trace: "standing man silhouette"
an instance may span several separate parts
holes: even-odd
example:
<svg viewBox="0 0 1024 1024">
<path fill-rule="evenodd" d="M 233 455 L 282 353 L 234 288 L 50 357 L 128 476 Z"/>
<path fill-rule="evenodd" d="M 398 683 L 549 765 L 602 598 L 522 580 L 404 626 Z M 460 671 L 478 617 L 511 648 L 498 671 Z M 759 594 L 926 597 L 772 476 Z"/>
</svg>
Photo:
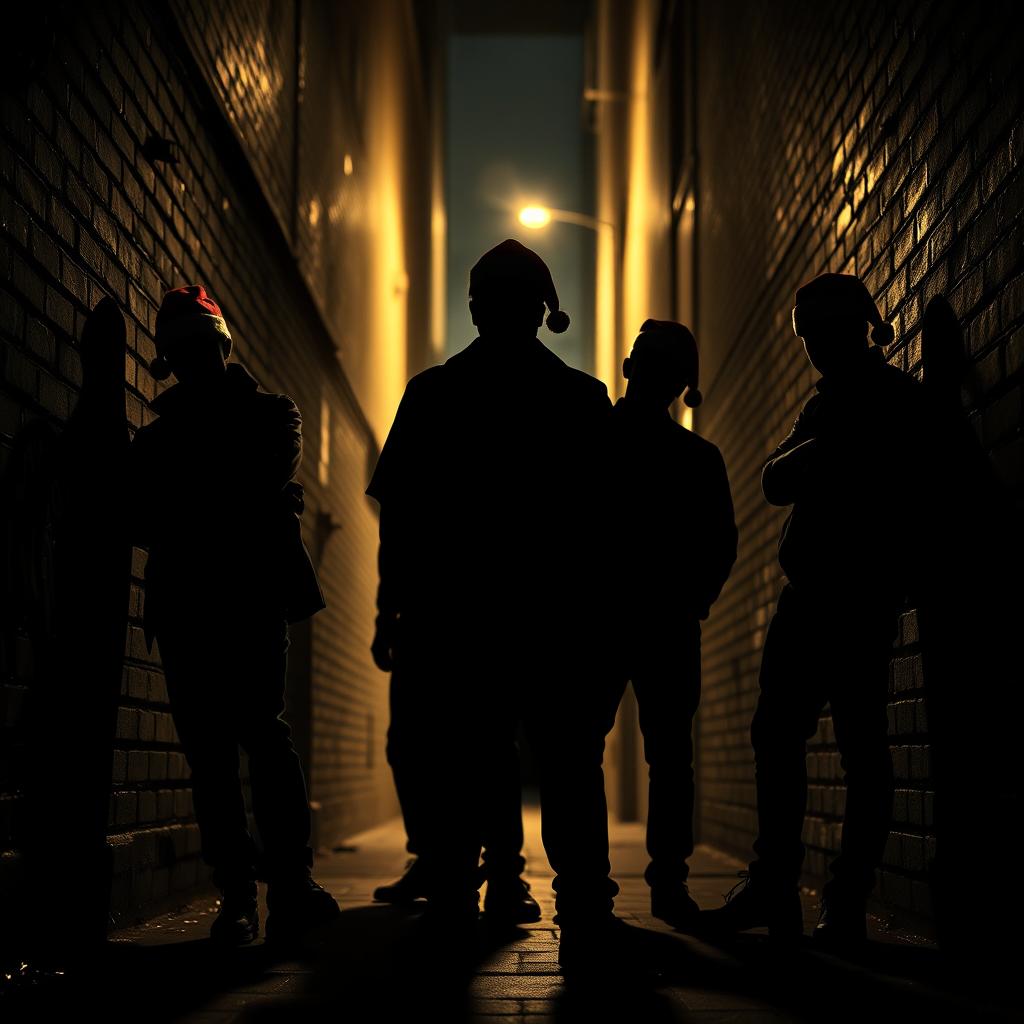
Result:
<svg viewBox="0 0 1024 1024">
<path fill-rule="evenodd" d="M 820 713 L 828 703 L 846 780 L 846 801 L 840 853 L 831 866 L 815 940 L 840 947 L 865 941 L 866 903 L 887 840 L 893 792 L 893 775 L 887 728 L 888 666 L 898 613 L 920 570 L 920 550 L 899 524 L 925 521 L 929 505 L 929 468 L 928 408 L 919 382 L 886 362 L 881 348 L 895 338 L 861 280 L 849 275 L 824 274 L 797 290 L 793 326 L 821 378 L 790 432 L 763 466 L 762 489 L 771 505 L 793 505 L 780 539 L 779 560 L 787 579 L 765 639 L 760 675 L 760 694 L 751 729 L 755 757 L 759 831 L 747 880 L 723 907 L 701 916 L 710 929 L 731 931 L 763 926 L 782 939 L 800 935 L 803 925 L 798 886 L 804 853 L 801 836 L 807 796 L 806 743 L 816 732 Z"/>
<path fill-rule="evenodd" d="M 157 419 L 137 432 L 132 447 L 138 508 L 134 542 L 148 548 L 144 623 L 148 640 L 158 639 L 174 721 L 192 772 L 193 796 L 204 856 L 222 893 L 221 909 L 211 928 L 211 939 L 227 945 L 251 942 L 258 934 L 257 875 L 268 881 L 267 938 L 286 939 L 341 913 L 333 897 L 311 879 L 310 815 L 302 769 L 283 718 L 288 624 L 310 616 L 325 606 L 315 572 L 303 545 L 291 490 L 301 455 L 301 422 L 298 409 L 287 396 L 264 393 L 241 365 L 227 362 L 232 340 L 220 309 L 201 285 L 168 291 L 157 314 L 153 376 L 160 381 L 173 373 L 179 382 L 150 402 Z M 239 745 L 248 753 L 253 810 L 263 847 L 261 860 L 248 829 L 239 769 Z"/>
<path fill-rule="evenodd" d="M 391 642 L 396 672 L 408 672 L 420 710 L 416 764 L 432 803 L 422 853 L 431 881 L 428 917 L 466 932 L 477 915 L 478 862 L 483 830 L 480 807 L 493 797 L 493 758 L 508 749 L 521 719 L 539 762 L 544 845 L 553 868 L 563 967 L 570 969 L 607 944 L 616 887 L 609 877 L 607 819 L 601 763 L 606 696 L 597 689 L 606 607 L 593 552 L 601 530 L 600 460 L 610 407 L 603 384 L 565 364 L 536 337 L 548 306 L 547 327 L 558 333 L 569 327 L 547 267 L 537 254 L 508 239 L 483 255 L 470 274 L 470 312 L 480 335 L 465 350 L 410 380 L 368 490 L 381 504 L 382 553 L 388 561 L 381 580 L 393 580 Z"/>
<path fill-rule="evenodd" d="M 632 680 L 650 773 L 646 847 L 651 859 L 644 876 L 651 889 L 652 915 L 682 930 L 693 927 L 699 908 L 687 891 L 688 861 L 694 850 L 694 796 L 692 721 L 700 699 L 700 622 L 707 617 L 737 556 L 737 532 L 726 468 L 718 448 L 674 421 L 668 407 L 682 394 L 687 406 L 699 406 L 697 343 L 690 331 L 678 322 L 646 320 L 622 369 L 628 388 L 613 410 L 612 470 L 616 497 L 616 528 L 622 536 L 622 556 L 616 577 L 623 633 L 623 659 L 613 697 L 616 708 L 628 681 Z"/>
</svg>

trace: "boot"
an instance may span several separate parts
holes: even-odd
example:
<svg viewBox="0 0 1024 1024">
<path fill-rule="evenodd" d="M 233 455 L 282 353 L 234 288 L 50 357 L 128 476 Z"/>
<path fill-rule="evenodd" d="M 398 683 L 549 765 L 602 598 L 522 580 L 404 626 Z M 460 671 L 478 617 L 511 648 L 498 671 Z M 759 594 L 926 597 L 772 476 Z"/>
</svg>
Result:
<svg viewBox="0 0 1024 1024">
<path fill-rule="evenodd" d="M 259 917 L 257 901 L 257 887 L 255 881 L 225 883 L 221 896 L 219 912 L 211 927 L 210 938 L 213 943 L 222 946 L 229 947 L 249 944 L 258 937 L 259 927 Z"/>
<path fill-rule="evenodd" d="M 421 859 L 413 857 L 407 862 L 406 870 L 402 877 L 390 884 L 378 886 L 373 893 L 373 901 L 394 904 L 407 904 L 428 896 L 426 872 Z"/>
<path fill-rule="evenodd" d="M 678 931 L 688 932 L 694 929 L 697 924 L 700 912 L 699 906 L 690 895 L 686 883 L 680 882 L 673 885 L 659 885 L 651 888 L 651 915 L 665 922 Z"/>
<path fill-rule="evenodd" d="M 308 872 L 293 877 L 269 881 L 267 897 L 268 918 L 266 928 L 267 941 L 288 941 L 299 937 L 307 931 L 336 919 L 342 913 L 338 903 L 330 893 L 312 879 Z"/>
<path fill-rule="evenodd" d="M 767 927 L 772 938 L 788 940 L 799 938 L 803 933 L 803 912 L 797 885 L 781 886 L 756 880 L 747 872 L 741 872 L 741 881 L 727 894 L 725 905 L 714 910 L 700 912 L 697 924 L 702 934 L 723 935 L 760 927 Z"/>
<path fill-rule="evenodd" d="M 514 925 L 537 922 L 541 919 L 542 914 L 540 906 L 530 893 L 530 885 L 519 876 L 504 880 L 500 879 L 489 880 L 484 901 L 484 911 L 486 919 L 491 923 Z"/>
<path fill-rule="evenodd" d="M 817 947 L 837 952 L 852 951 L 864 946 L 867 941 L 866 910 L 866 897 L 841 891 L 831 882 L 825 885 L 822 896 L 819 920 L 812 936 Z"/>
</svg>

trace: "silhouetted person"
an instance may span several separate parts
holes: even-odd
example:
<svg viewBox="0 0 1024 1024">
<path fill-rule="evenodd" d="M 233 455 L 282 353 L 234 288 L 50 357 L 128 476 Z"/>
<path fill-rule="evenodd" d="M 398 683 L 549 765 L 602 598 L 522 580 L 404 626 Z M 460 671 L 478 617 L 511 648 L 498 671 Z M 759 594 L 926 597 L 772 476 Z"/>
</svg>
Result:
<svg viewBox="0 0 1024 1024">
<path fill-rule="evenodd" d="M 126 480 L 129 439 L 124 400 L 125 324 L 113 301 L 104 298 L 87 318 L 80 344 L 82 387 L 75 407 L 60 433 L 39 419 L 16 440 L 5 486 L 5 626 L 25 630 L 32 645 L 34 669 L 27 714 L 24 839 L 29 885 L 28 956 L 61 967 L 81 966 L 83 958 L 104 943 L 108 922 L 112 867 L 106 839 L 117 706 L 122 677 L 131 554 L 125 531 L 127 505 Z M 75 899 L 69 903 L 65 885 L 70 865 L 78 882 Z"/>
<path fill-rule="evenodd" d="M 700 625 L 718 596 L 736 558 L 737 534 L 726 468 L 718 448 L 671 419 L 669 407 L 681 394 L 688 407 L 700 404 L 697 345 L 689 329 L 675 322 L 646 320 L 622 369 L 628 388 L 613 410 L 612 475 L 616 506 L 615 531 L 623 539 L 616 577 L 623 635 L 623 656 L 613 697 L 616 708 L 628 681 L 633 681 L 650 778 L 646 846 L 651 859 L 644 876 L 651 889 L 652 914 L 680 929 L 694 924 L 699 909 L 687 891 L 688 861 L 694 850 L 694 793 L 692 721 L 700 699 Z"/>
<path fill-rule="evenodd" d="M 481 336 L 446 362 L 410 380 L 368 490 L 381 503 L 382 579 L 395 581 L 384 605 L 397 611 L 391 643 L 397 672 L 408 672 L 422 713 L 415 761 L 432 802 L 421 854 L 432 882 L 428 918 L 466 929 L 476 917 L 482 805 L 493 798 L 493 756 L 508 749 L 521 718 L 539 762 L 544 845 L 553 868 L 563 964 L 587 960 L 611 932 L 614 883 L 609 879 L 607 820 L 601 764 L 606 697 L 595 680 L 605 677 L 607 594 L 602 592 L 594 551 L 602 530 L 599 463 L 610 407 L 603 384 L 567 366 L 535 337 L 548 305 L 547 326 L 558 333 L 568 327 L 547 268 L 537 254 L 509 239 L 483 255 L 470 274 L 470 311 Z"/>
<path fill-rule="evenodd" d="M 168 291 L 158 312 L 153 375 L 160 380 L 173 373 L 179 382 L 150 402 L 159 419 L 138 430 L 132 449 L 138 508 L 135 542 L 148 548 L 144 621 L 147 638 L 157 638 L 175 724 L 191 769 L 193 796 L 204 857 L 224 898 L 210 938 L 229 945 L 252 941 L 258 933 L 256 876 L 268 881 L 268 937 L 285 938 L 340 913 L 334 899 L 311 879 L 310 814 L 302 770 L 283 717 L 288 623 L 309 617 L 325 605 L 317 579 L 301 539 L 298 518 L 288 495 L 301 455 L 301 422 L 298 409 L 287 396 L 263 393 L 241 365 L 226 363 L 232 341 L 220 309 L 201 285 Z M 239 745 L 247 752 L 254 815 L 262 843 L 262 859 L 248 830 L 239 769 Z"/>
<path fill-rule="evenodd" d="M 429 707 L 424 707 L 423 680 L 395 664 L 394 644 L 400 609 L 388 603 L 397 585 L 391 574 L 402 570 L 390 561 L 382 543 L 379 561 L 381 580 L 378 595 L 378 616 L 372 652 L 380 671 L 391 672 L 389 727 L 387 737 L 387 759 L 392 770 L 407 838 L 406 849 L 412 856 L 402 877 L 393 883 L 377 887 L 373 895 L 376 902 L 409 903 L 429 895 L 428 861 L 420 858 L 429 833 L 431 808 L 430 781 L 419 763 L 422 744 L 419 737 L 430 730 Z M 490 920 L 516 924 L 534 922 L 541 918 L 541 910 L 521 875 L 525 867 L 519 752 L 514 737 L 508 737 L 508 741 L 493 751 L 490 763 L 492 789 L 480 810 L 483 859 L 481 878 L 489 880 L 485 908 Z"/>
<path fill-rule="evenodd" d="M 864 941 L 866 903 L 888 836 L 893 790 L 887 715 L 889 663 L 898 614 L 921 572 L 921 548 L 900 524 L 922 523 L 929 513 L 932 472 L 929 460 L 907 456 L 929 450 L 929 411 L 922 387 L 913 378 L 885 362 L 882 348 L 869 346 L 867 330 L 878 347 L 892 342 L 894 335 L 862 283 L 851 275 L 824 274 L 798 290 L 792 321 L 812 364 L 822 375 L 793 428 L 763 467 L 762 489 L 770 504 L 793 506 L 782 532 L 778 557 L 787 579 L 765 639 L 760 675 L 760 694 L 751 729 L 755 759 L 759 830 L 746 884 L 721 908 L 702 916 L 709 927 L 739 930 L 766 925 L 779 938 L 801 934 L 802 918 L 798 887 L 804 852 L 801 835 L 807 795 L 806 742 L 816 731 L 820 713 L 828 703 L 847 783 L 841 848 L 823 892 L 822 915 L 814 938 L 840 946 Z"/>
</svg>

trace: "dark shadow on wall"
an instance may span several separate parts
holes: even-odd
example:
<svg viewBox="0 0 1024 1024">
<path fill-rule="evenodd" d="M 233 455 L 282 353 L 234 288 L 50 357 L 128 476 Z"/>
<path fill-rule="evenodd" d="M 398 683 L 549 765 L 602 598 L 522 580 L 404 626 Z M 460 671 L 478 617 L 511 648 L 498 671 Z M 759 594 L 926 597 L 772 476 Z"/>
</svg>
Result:
<svg viewBox="0 0 1024 1024">
<path fill-rule="evenodd" d="M 28 679 L 23 751 L 14 780 L 24 797 L 14 843 L 24 853 L 25 877 L 15 893 L 4 893 L 11 951 L 52 965 L 93 954 L 103 943 L 107 930 L 112 860 L 106 837 L 112 773 L 112 755 L 125 642 L 131 552 L 124 523 L 127 508 L 126 473 L 129 439 L 123 390 L 125 323 L 114 301 L 104 298 L 87 318 L 80 345 L 83 381 L 77 404 L 60 431 L 41 419 L 28 424 L 16 438 L 4 479 L 0 523 L 3 560 L 2 606 L 4 675 Z M 66 878 L 73 871 L 76 895 L 69 905 Z"/>
<path fill-rule="evenodd" d="M 1024 611 L 1020 585 L 1022 566 L 1021 537 L 1011 500 L 998 481 L 961 403 L 968 363 L 961 328 L 951 307 L 942 296 L 935 297 L 925 310 L 922 351 L 924 382 L 950 433 L 944 445 L 950 454 L 946 520 L 955 525 L 946 538 L 937 538 L 934 548 L 941 560 L 920 608 L 929 733 L 936 790 L 935 821 L 937 848 L 930 872 L 933 907 L 941 943 L 950 952 L 991 972 L 1008 959 L 1016 943 L 1007 941 L 1020 916 L 1019 886 L 1012 884 L 997 898 L 967 881 L 991 865 L 1011 864 L 1013 851 L 1004 835 L 1020 817 L 1019 761 L 1022 666 L 1019 637 Z"/>
</svg>

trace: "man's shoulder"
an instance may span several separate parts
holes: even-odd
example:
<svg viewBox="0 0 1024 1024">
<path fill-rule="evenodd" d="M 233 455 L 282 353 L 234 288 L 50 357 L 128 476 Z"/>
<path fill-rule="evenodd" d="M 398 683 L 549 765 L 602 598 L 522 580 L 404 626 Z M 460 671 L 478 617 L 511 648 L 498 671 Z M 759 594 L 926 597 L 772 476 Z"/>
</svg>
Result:
<svg viewBox="0 0 1024 1024">
<path fill-rule="evenodd" d="M 702 464 L 715 465 L 723 461 L 720 449 L 714 443 L 682 425 L 674 420 L 670 420 L 670 430 L 673 441 L 678 450 L 689 458 L 699 460 Z"/>
</svg>

